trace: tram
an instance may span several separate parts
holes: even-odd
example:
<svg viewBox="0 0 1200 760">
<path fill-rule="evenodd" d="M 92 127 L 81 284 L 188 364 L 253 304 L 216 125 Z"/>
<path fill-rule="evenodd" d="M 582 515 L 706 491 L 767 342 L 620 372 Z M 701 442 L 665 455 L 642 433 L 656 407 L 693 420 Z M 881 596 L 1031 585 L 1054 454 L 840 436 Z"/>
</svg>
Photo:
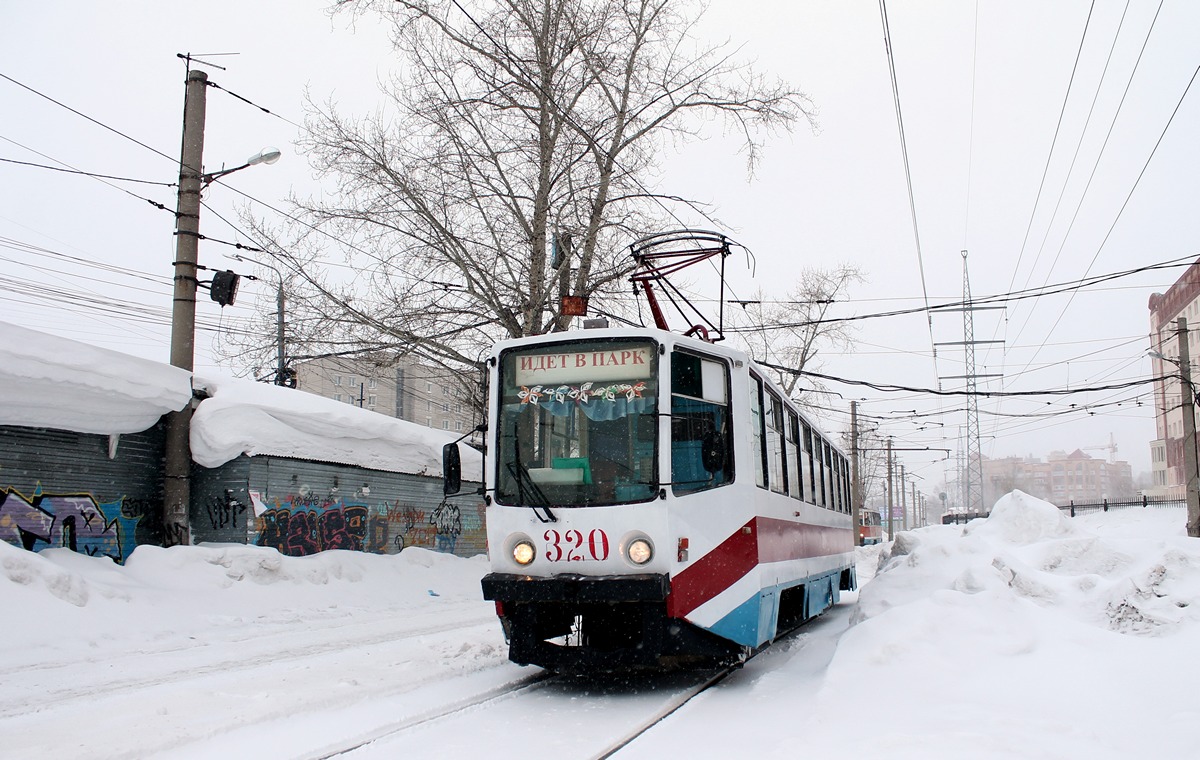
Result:
<svg viewBox="0 0 1200 760">
<path fill-rule="evenodd" d="M 568 672 L 667 667 L 678 664 L 740 660 L 837 602 L 841 591 L 855 588 L 848 468 L 844 454 L 743 352 L 649 327 L 560 332 L 500 343 L 488 359 L 490 403 L 483 484 L 491 572 L 482 581 L 484 598 L 494 601 L 515 662 Z M 448 479 L 457 480 L 456 456 L 447 452 Z"/>
</svg>

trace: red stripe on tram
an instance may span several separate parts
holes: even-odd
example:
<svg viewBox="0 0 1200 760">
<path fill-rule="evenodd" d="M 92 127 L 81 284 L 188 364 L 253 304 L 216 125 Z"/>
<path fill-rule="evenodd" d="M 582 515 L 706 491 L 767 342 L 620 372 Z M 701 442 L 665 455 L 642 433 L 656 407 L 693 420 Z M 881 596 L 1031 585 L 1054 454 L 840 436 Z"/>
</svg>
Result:
<svg viewBox="0 0 1200 760">
<path fill-rule="evenodd" d="M 849 528 L 837 528 L 766 518 L 754 518 L 712 550 L 673 578 L 667 604 L 668 616 L 683 617 L 728 588 L 748 573 L 758 564 L 820 557 L 853 552 L 853 531 Z"/>
</svg>

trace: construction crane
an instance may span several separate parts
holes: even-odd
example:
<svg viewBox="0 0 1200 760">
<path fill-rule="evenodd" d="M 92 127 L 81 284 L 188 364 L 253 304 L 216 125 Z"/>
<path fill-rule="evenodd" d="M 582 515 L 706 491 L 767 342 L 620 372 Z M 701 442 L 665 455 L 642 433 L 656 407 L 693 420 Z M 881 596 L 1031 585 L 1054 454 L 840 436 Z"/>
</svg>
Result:
<svg viewBox="0 0 1200 760">
<path fill-rule="evenodd" d="M 1117 445 L 1116 445 L 1114 436 L 1110 431 L 1110 440 L 1109 444 L 1105 445 L 1082 447 L 1081 450 L 1085 451 L 1094 450 L 1109 450 L 1109 463 L 1115 462 L 1118 449 Z"/>
</svg>

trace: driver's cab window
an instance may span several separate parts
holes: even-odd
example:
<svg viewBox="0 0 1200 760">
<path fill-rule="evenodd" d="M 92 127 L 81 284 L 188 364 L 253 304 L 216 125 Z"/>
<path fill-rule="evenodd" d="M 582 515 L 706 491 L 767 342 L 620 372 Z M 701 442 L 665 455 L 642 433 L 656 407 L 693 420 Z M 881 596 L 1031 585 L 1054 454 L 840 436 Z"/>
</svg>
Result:
<svg viewBox="0 0 1200 760">
<path fill-rule="evenodd" d="M 724 361 L 677 349 L 671 356 L 671 436 L 672 486 L 675 494 L 685 494 L 716 487 L 732 481 L 733 469 L 729 405 L 729 374 L 727 365 Z"/>
</svg>

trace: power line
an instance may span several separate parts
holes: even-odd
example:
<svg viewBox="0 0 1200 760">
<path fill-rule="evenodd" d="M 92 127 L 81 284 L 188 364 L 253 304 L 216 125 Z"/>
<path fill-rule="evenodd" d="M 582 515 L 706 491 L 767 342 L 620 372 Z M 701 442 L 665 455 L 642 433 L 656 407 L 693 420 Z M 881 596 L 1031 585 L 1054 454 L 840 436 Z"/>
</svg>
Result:
<svg viewBox="0 0 1200 760">
<path fill-rule="evenodd" d="M 1083 278 L 1077 281 L 1060 283 L 1046 287 L 981 297 L 966 303 L 960 301 L 930 306 L 832 318 L 803 322 L 779 323 L 772 325 L 772 329 L 803 327 L 831 323 L 855 321 L 946 310 L 954 311 L 966 307 L 990 304 L 1002 304 L 1032 298 L 1037 298 L 1067 292 L 1073 293 L 1096 284 L 1144 272 L 1170 268 L 1191 266 L 1197 260 L 1192 255 L 1159 263 L 1113 273 Z M 748 328 L 728 328 L 727 333 L 759 331 L 762 327 Z"/>
<path fill-rule="evenodd" d="M 162 186 L 167 187 L 176 187 L 175 183 L 169 183 L 131 178 L 57 167 L 5 158 L 0 158 L 0 162 L 8 163 L 66 173 L 76 174 L 96 178 Z"/>
<path fill-rule="evenodd" d="M 894 58 L 885 0 L 879 0 L 884 36 L 885 48 L 887 57 L 892 88 L 908 196 L 912 226 L 919 269 L 920 279 L 927 315 L 927 324 L 932 352 L 935 378 L 940 377 L 940 373 L 937 369 L 937 351 L 932 328 L 932 312 L 929 312 L 930 306 L 919 233 L 919 228 L 908 152 Z"/>
<path fill-rule="evenodd" d="M 30 92 L 99 126 L 164 158 L 177 163 L 176 159 L 138 140 L 123 132 L 81 112 L 47 95 L 0 72 L 0 77 Z"/>
<path fill-rule="evenodd" d="M 1063 97 L 1062 105 L 1044 168 L 1043 173 L 1022 244 L 1010 283 L 1009 290 L 1013 288 L 1021 264 L 1028 239 L 1048 174 L 1052 158 L 1062 124 L 1082 53 L 1096 0 L 1092 0 L 1080 40 L 1068 85 Z"/>
<path fill-rule="evenodd" d="M 1145 162 L 1093 257 L 1085 271 L 1084 276 L 1091 270 L 1118 223 L 1146 172 L 1152 160 L 1180 109 L 1190 90 L 1200 72 L 1200 65 L 1198 65 L 1184 90 Z M 1062 320 L 1075 295 L 1073 292 L 1067 303 L 1063 307 L 1054 323 L 1047 332 L 1047 336 L 1053 334 L 1054 330 Z M 1036 351 L 1030 361 L 1037 356 Z"/>
<path fill-rule="evenodd" d="M 1161 381 L 1156 377 L 1100 386 L 1083 387 L 1074 389 L 1051 389 L 1028 391 L 954 391 L 879 383 L 843 378 L 807 370 L 800 370 L 764 362 L 756 362 L 760 365 L 803 377 L 808 376 L 849 385 L 867 387 L 884 392 L 905 392 L 941 396 L 974 396 L 990 398 L 1072 395 L 1082 393 L 1124 389 Z"/>
</svg>

